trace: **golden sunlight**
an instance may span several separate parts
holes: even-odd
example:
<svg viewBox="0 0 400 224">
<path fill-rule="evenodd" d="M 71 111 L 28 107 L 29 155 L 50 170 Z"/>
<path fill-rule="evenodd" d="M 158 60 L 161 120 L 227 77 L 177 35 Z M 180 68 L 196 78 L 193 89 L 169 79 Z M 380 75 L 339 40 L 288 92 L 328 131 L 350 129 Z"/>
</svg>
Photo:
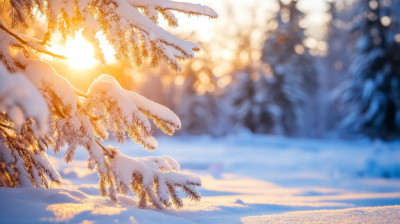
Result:
<svg viewBox="0 0 400 224">
<path fill-rule="evenodd" d="M 65 61 L 68 66 L 72 68 L 82 70 L 94 67 L 99 64 L 99 61 L 95 59 L 95 51 L 93 45 L 89 42 L 82 36 L 81 32 L 76 32 L 75 37 L 73 38 L 67 38 L 64 44 L 59 41 L 61 38 L 60 34 L 55 34 L 48 50 L 53 52 L 65 55 L 68 59 Z M 106 38 L 101 32 L 97 32 L 96 37 L 100 43 L 99 47 L 104 55 L 105 63 L 110 64 L 116 62 L 115 51 Z M 45 56 L 44 54 L 43 58 L 48 61 L 51 61 L 56 58 Z"/>
<path fill-rule="evenodd" d="M 71 67 L 79 69 L 85 69 L 93 66 L 96 64 L 96 60 L 94 57 L 94 49 L 92 45 L 84 39 L 81 33 L 77 33 L 74 39 L 70 39 L 66 41 L 65 48 L 65 52 L 66 56 L 68 59 L 68 63 Z"/>
</svg>

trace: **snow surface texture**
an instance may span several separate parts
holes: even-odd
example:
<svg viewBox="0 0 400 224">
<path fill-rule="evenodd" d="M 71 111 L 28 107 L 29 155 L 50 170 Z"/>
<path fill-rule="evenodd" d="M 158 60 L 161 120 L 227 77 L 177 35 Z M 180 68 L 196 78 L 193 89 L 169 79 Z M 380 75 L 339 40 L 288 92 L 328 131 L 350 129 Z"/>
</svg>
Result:
<svg viewBox="0 0 400 224">
<path fill-rule="evenodd" d="M 400 206 L 384 206 L 386 207 L 360 208 L 347 209 L 339 210 L 327 210 L 311 211 L 291 212 L 275 215 L 270 215 L 250 217 L 243 218 L 242 221 L 244 223 L 292 223 L 299 222 L 312 224 L 315 223 L 340 223 L 344 224 L 357 223 L 396 223 L 400 221 Z"/>
<path fill-rule="evenodd" d="M 203 198 L 197 203 L 184 198 L 184 207 L 180 209 L 136 209 L 138 199 L 119 195 L 120 205 L 116 206 L 109 199 L 98 196 L 98 175 L 86 168 L 87 151 L 81 149 L 77 149 L 76 160 L 67 165 L 63 162 L 60 154 L 50 156 L 50 160 L 63 177 L 63 188 L 55 189 L 27 188 L 0 188 L 0 223 L 51 223 L 55 222 L 68 223 L 321 223 L 400 223 L 400 180 L 393 178 L 383 178 L 376 173 L 391 173 L 400 163 L 400 157 L 393 156 L 400 146 L 400 142 L 389 143 L 365 140 L 347 142 L 335 140 L 308 140 L 248 135 L 228 137 L 217 141 L 207 137 L 159 138 L 159 150 L 149 152 L 136 145 L 123 145 L 120 152 L 133 157 L 158 156 L 167 154 L 176 159 L 181 165 L 181 169 L 200 176 L 202 183 L 201 193 Z M 175 164 L 171 163 L 165 157 L 166 169 L 174 168 Z"/>
</svg>

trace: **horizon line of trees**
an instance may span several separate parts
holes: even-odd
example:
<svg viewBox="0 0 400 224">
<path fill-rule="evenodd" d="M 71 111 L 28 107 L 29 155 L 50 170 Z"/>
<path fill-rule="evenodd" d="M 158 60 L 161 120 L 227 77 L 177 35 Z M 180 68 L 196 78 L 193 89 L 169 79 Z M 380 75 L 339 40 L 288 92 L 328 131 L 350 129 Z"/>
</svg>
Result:
<svg viewBox="0 0 400 224">
<path fill-rule="evenodd" d="M 158 86 L 157 91 L 146 91 L 151 95 L 177 112 L 182 121 L 182 130 L 177 133 L 186 134 L 220 136 L 243 130 L 247 130 L 254 133 L 280 135 L 292 137 L 357 137 L 364 136 L 388 140 L 399 139 L 400 132 L 400 2 L 385 0 L 326 1 L 330 19 L 326 25 L 327 30 L 324 41 L 328 47 L 324 56 L 312 54 L 312 50 L 305 44 L 309 35 L 302 25 L 305 15 L 299 8 L 297 0 L 285 1 L 277 0 L 278 8 L 271 18 L 267 18 L 264 27 L 260 27 L 253 21 L 243 27 L 238 26 L 233 32 L 228 32 L 229 28 L 218 34 L 222 47 L 231 38 L 237 45 L 234 57 L 230 65 L 232 72 L 228 75 L 217 78 L 214 71 L 218 64 L 210 58 L 214 47 L 203 46 L 204 52 L 185 67 L 183 72 L 176 74 L 164 71 L 155 74 L 140 87 L 139 91 L 148 90 L 150 86 Z M 264 29 L 265 38 L 259 50 L 261 56 L 258 60 L 253 57 L 255 44 L 252 38 L 259 29 Z M 237 14 L 228 7 L 229 23 L 236 24 Z M 205 82 L 209 88 L 198 89 Z"/>
</svg>

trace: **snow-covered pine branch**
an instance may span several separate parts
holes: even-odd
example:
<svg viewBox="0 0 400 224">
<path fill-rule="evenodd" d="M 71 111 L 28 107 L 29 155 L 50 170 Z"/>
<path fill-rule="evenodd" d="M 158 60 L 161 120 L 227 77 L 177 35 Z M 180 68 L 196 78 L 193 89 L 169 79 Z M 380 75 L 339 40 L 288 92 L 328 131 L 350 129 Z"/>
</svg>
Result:
<svg viewBox="0 0 400 224">
<path fill-rule="evenodd" d="M 118 142 L 125 143 L 127 136 L 151 151 L 157 147 L 157 142 L 152 135 L 150 119 L 167 134 L 172 134 L 181 127 L 180 119 L 169 109 L 133 92 L 122 89 L 115 79 L 108 75 L 99 76 L 91 85 L 88 92 L 84 93 L 76 89 L 47 63 L 39 59 L 42 54 L 63 57 L 45 49 L 53 33 L 60 31 L 64 37 L 73 36 L 76 31 L 83 30 L 82 34 L 97 47 L 98 59 L 102 59 L 99 43 L 95 36 L 96 32 L 102 32 L 116 50 L 116 57 L 138 65 L 147 60 L 155 66 L 162 60 L 176 70 L 180 69 L 178 60 L 192 58 L 199 48 L 197 44 L 180 39 L 158 26 L 158 14 L 162 15 L 172 27 L 179 24 L 173 12 L 181 12 L 190 15 L 202 15 L 214 18 L 218 15 L 210 8 L 195 4 L 176 2 L 168 0 L 82 0 L 70 1 L 62 0 L 10 0 L 1 2 L 3 11 L 0 21 L 0 186 L 15 187 L 22 186 L 49 187 L 53 184 L 60 184 L 62 180 L 47 158 L 46 150 L 51 149 L 58 153 L 61 149 L 66 148 L 64 158 L 66 162 L 72 161 L 78 148 L 83 147 L 89 154 L 88 167 L 97 171 L 100 177 L 99 188 L 101 195 L 109 197 L 114 203 L 118 201 L 117 193 L 126 193 L 130 190 L 139 197 L 139 206 L 144 207 L 149 203 L 158 209 L 174 204 L 178 207 L 182 206 L 182 201 L 176 190 L 180 187 L 191 199 L 199 200 L 200 196 L 196 189 L 201 183 L 199 178 L 190 174 L 182 173 L 178 163 L 170 157 L 130 158 L 119 153 L 118 149 L 111 146 L 104 147 L 101 142 L 108 139 L 111 134 Z M 33 27 L 39 17 L 47 22 L 45 30 L 34 29 L 36 39 L 25 34 L 26 28 Z"/>
<path fill-rule="evenodd" d="M 196 4 L 177 2 L 166 0 L 153 0 L 149 1 L 139 0 L 83 0 L 77 1 L 55 0 L 51 1 L 47 0 L 43 1 L 29 0 L 9 0 L 4 2 L 5 8 L 9 8 L 10 12 L 10 27 L 27 27 L 39 12 L 41 16 L 46 17 L 47 25 L 47 30 L 43 38 L 43 44 L 50 40 L 52 35 L 56 30 L 61 31 L 64 37 L 75 35 L 75 32 L 83 29 L 82 35 L 93 43 L 99 59 L 103 58 L 99 46 L 99 41 L 95 38 L 95 34 L 100 30 L 106 36 L 118 53 L 116 57 L 129 63 L 133 63 L 137 65 L 143 64 L 143 61 L 149 59 L 149 64 L 156 67 L 160 61 L 165 61 L 173 70 L 181 70 L 177 60 L 193 58 L 194 52 L 199 50 L 198 44 L 183 40 L 168 32 L 157 25 L 158 21 L 158 14 L 161 14 L 168 22 L 170 26 L 177 26 L 178 22 L 173 11 L 181 12 L 190 15 L 201 15 L 213 18 L 217 17 L 216 12 L 205 6 Z"/>
<path fill-rule="evenodd" d="M 180 167 L 176 161 L 169 157 L 149 157 L 141 159 L 135 159 L 119 154 L 115 156 L 115 157 L 111 165 L 112 174 L 117 184 L 117 188 L 120 192 L 125 193 L 130 189 L 138 195 L 139 199 L 138 203 L 139 207 L 145 207 L 148 200 L 150 201 L 153 206 L 157 208 L 168 207 L 172 204 L 169 200 L 171 197 L 173 204 L 177 207 L 182 207 L 183 203 L 175 189 L 180 188 L 185 192 L 187 196 L 194 200 L 199 200 L 200 196 L 195 187 L 202 185 L 199 178 L 190 174 L 179 172 Z"/>
</svg>

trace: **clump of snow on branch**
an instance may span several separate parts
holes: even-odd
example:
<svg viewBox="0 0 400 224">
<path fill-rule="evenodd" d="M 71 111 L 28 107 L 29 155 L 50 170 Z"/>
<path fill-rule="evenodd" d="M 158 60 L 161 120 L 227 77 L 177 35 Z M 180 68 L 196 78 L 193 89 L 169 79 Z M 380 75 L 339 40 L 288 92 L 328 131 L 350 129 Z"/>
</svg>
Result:
<svg viewBox="0 0 400 224">
<path fill-rule="evenodd" d="M 37 134 L 42 134 L 47 132 L 47 127 L 49 112 L 45 101 L 32 83 L 22 74 L 9 74 L 5 67 L 0 63 L 0 111 L 7 111 L 10 119 L 14 124 L 16 130 L 20 129 L 27 119 L 32 118 L 37 122 L 37 127 L 42 130 Z"/>
<path fill-rule="evenodd" d="M 176 129 L 180 128 L 180 120 L 172 111 L 165 107 L 155 103 L 135 93 L 122 89 L 115 79 L 108 75 L 102 75 L 95 80 L 90 87 L 87 98 L 83 102 L 83 107 L 88 115 L 96 121 L 97 133 L 104 133 L 104 129 L 112 130 L 115 138 L 120 142 L 125 142 L 125 129 L 131 138 L 145 147 L 151 150 L 157 148 L 157 143 L 151 135 L 151 126 L 147 117 L 152 118 L 156 125 L 169 134 L 172 134 Z M 101 135 L 102 139 L 107 139 L 107 135 Z"/>
<path fill-rule="evenodd" d="M 174 205 L 178 207 L 182 207 L 183 203 L 180 197 L 175 190 L 177 187 L 182 189 L 186 194 L 190 198 L 197 201 L 200 199 L 200 194 L 196 191 L 196 187 L 201 185 L 200 179 L 196 176 L 179 172 L 179 165 L 176 161 L 169 157 L 149 157 L 141 159 L 135 159 L 119 154 L 114 159 L 111 165 L 112 171 L 117 184 L 118 191 L 125 193 L 130 189 L 139 196 L 139 207 L 145 207 L 147 202 L 150 201 L 153 206 L 157 208 L 168 207 L 171 205 L 169 198 L 171 198 Z"/>
<path fill-rule="evenodd" d="M 158 128 L 171 135 L 182 126 L 179 119 L 171 110 L 140 95 L 123 89 L 111 75 L 100 75 L 92 84 L 86 94 L 74 88 L 68 80 L 61 76 L 47 63 L 39 58 L 44 54 L 61 58 L 65 57 L 45 49 L 55 32 L 61 32 L 64 38 L 75 35 L 76 31 L 82 30 L 82 34 L 94 45 L 97 59 L 104 60 L 96 35 L 97 31 L 103 33 L 116 51 L 117 58 L 139 66 L 145 62 L 153 66 L 165 61 L 173 70 L 180 70 L 179 60 L 192 58 L 199 48 L 197 44 L 179 38 L 158 26 L 158 17 L 160 13 L 172 28 L 178 26 L 178 20 L 173 13 L 178 12 L 190 15 L 201 15 L 214 18 L 218 15 L 211 9 L 202 5 L 164 0 L 113 0 L 109 1 L 93 0 L 61 1 L 10 0 L 2 2 L 4 10 L 0 20 L 0 186 L 16 187 L 20 186 L 49 187 L 62 181 L 60 176 L 48 160 L 46 152 L 49 148 L 57 153 L 66 148 L 63 159 L 68 162 L 74 160 L 76 150 L 80 147 L 89 152 L 88 168 L 97 171 L 100 178 L 99 185 L 100 194 L 108 197 L 114 202 L 118 202 L 117 193 L 127 194 L 130 190 L 138 196 L 140 208 L 150 204 L 157 208 L 169 207 L 173 204 L 178 207 L 184 205 L 176 189 L 182 189 L 192 200 L 199 200 L 200 196 L 196 188 L 202 183 L 198 177 L 180 171 L 179 163 L 168 157 L 130 158 L 119 153 L 118 148 L 101 144 L 111 135 L 120 143 L 125 143 L 128 137 L 151 151 L 157 147 L 157 142 L 152 134 L 150 118 Z M 36 37 L 27 36 L 25 32 L 29 26 Z M 45 21 L 45 29 L 38 29 L 36 25 L 41 21 Z"/>
</svg>

